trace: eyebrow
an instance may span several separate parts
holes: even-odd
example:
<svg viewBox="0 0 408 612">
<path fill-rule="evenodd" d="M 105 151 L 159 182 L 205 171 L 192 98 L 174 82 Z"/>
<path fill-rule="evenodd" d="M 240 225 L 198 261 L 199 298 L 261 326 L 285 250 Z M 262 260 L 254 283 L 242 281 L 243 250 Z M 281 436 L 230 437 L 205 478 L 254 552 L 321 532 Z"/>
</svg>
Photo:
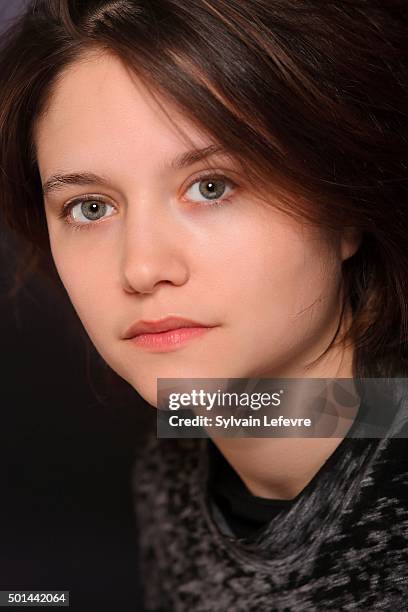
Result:
<svg viewBox="0 0 408 612">
<path fill-rule="evenodd" d="M 108 185 L 109 182 L 107 178 L 90 172 L 74 172 L 62 174 L 57 173 L 48 178 L 42 187 L 44 197 L 50 193 L 58 190 L 66 185 L 88 185 L 93 184 Z M 177 156 L 170 162 L 169 167 L 176 170 L 185 168 L 198 162 L 220 153 L 225 153 L 224 147 L 214 144 L 201 149 L 193 149 Z"/>
</svg>

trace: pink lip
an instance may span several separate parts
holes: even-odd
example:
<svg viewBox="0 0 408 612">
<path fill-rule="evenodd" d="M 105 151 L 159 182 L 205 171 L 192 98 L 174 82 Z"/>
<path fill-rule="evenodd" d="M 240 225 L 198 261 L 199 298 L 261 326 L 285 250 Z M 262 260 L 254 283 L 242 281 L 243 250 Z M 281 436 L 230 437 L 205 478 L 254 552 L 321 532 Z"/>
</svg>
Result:
<svg viewBox="0 0 408 612">
<path fill-rule="evenodd" d="M 141 347 L 148 349 L 152 349 L 156 351 L 167 351 L 179 347 L 195 337 L 200 336 L 211 329 L 210 327 L 180 327 L 182 328 L 173 329 L 168 331 L 156 333 L 143 333 L 131 338 L 131 342 Z"/>
<path fill-rule="evenodd" d="M 155 351 L 166 351 L 177 348 L 192 339 L 201 335 L 210 330 L 214 326 L 175 316 L 169 316 L 162 319 L 154 321 L 138 321 L 130 326 L 122 337 L 128 339 L 141 348 L 151 349 Z"/>
</svg>

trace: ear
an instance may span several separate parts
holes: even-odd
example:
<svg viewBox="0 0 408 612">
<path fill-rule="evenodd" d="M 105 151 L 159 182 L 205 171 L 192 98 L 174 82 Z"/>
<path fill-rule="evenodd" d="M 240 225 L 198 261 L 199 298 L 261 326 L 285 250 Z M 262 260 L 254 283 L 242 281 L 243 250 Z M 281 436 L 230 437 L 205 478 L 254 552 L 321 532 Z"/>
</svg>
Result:
<svg viewBox="0 0 408 612">
<path fill-rule="evenodd" d="M 348 259 L 354 255 L 360 247 L 362 240 L 362 232 L 354 227 L 346 227 L 341 231 L 340 238 L 340 251 L 342 262 Z"/>
</svg>

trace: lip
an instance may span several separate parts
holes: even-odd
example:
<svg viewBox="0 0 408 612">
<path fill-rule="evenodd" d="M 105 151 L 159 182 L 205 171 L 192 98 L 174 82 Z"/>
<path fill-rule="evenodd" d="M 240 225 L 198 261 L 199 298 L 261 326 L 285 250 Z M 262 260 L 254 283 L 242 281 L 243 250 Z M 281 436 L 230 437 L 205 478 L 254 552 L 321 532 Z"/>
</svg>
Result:
<svg viewBox="0 0 408 612">
<path fill-rule="evenodd" d="M 140 334 L 130 339 L 130 342 L 141 348 L 155 351 L 156 352 L 162 352 L 176 349 L 187 343 L 189 341 L 206 333 L 213 328 L 205 327 L 184 327 L 163 332 Z"/>
<path fill-rule="evenodd" d="M 177 348 L 192 339 L 200 336 L 212 329 L 215 325 L 208 325 L 189 319 L 173 316 L 169 316 L 162 319 L 152 321 L 142 320 L 133 323 L 126 331 L 123 338 L 130 340 L 138 346 L 148 349 L 152 349 L 156 351 L 165 351 Z"/>
<path fill-rule="evenodd" d="M 161 319 L 155 320 L 140 320 L 132 324 L 124 333 L 124 339 L 129 339 L 142 334 L 154 334 L 168 331 L 181 328 L 200 327 L 213 327 L 190 319 L 183 318 L 176 316 L 168 316 Z"/>
</svg>

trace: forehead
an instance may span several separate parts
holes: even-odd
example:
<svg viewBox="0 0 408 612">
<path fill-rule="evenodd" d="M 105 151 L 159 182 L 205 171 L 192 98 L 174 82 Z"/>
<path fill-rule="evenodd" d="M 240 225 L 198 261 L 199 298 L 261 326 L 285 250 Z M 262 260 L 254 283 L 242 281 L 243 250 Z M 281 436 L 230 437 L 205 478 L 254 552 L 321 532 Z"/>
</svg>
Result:
<svg viewBox="0 0 408 612">
<path fill-rule="evenodd" d="M 161 96 L 160 101 L 164 111 L 142 81 L 117 58 L 111 54 L 94 52 L 69 66 L 60 76 L 54 87 L 43 113 L 35 125 L 34 138 L 38 161 L 40 168 L 50 164 L 55 168 L 88 163 L 91 155 L 95 164 L 105 163 L 107 156 L 111 163 L 122 163 L 131 154 L 145 157 L 150 154 L 165 157 L 185 147 L 187 134 L 190 143 L 198 147 L 208 144 L 208 137 L 184 117 L 170 101 Z"/>
</svg>

